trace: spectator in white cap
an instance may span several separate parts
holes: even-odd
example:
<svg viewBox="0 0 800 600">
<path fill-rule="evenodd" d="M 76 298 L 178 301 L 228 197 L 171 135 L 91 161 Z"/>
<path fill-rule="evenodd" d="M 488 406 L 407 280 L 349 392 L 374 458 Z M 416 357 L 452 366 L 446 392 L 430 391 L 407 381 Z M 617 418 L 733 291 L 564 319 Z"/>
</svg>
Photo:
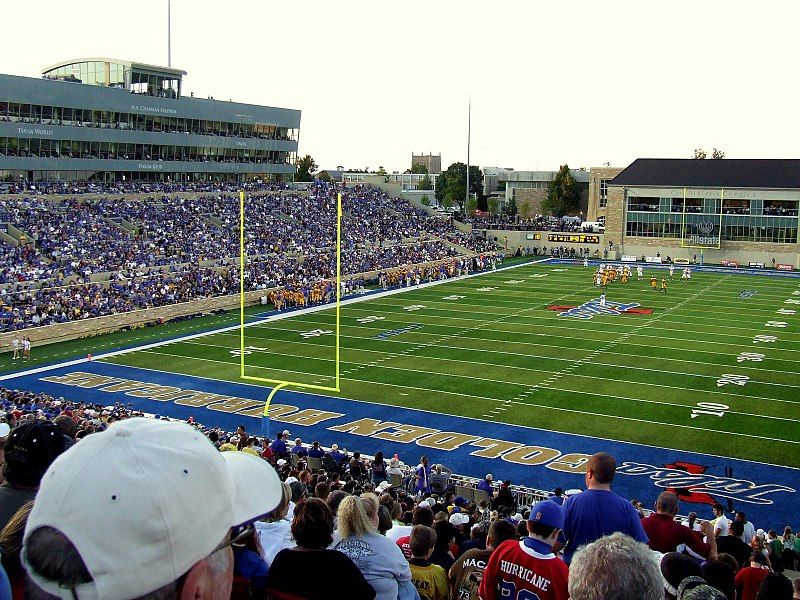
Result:
<svg viewBox="0 0 800 600">
<path fill-rule="evenodd" d="M 45 473 L 27 524 L 23 545 L 23 561 L 35 587 L 53 596 L 70 600 L 99 599 L 120 600 L 145 598 L 228 599 L 231 592 L 233 573 L 232 545 L 253 534 L 252 522 L 271 511 L 281 500 L 281 486 L 275 470 L 264 460 L 242 452 L 219 453 L 203 434 L 186 424 L 140 418 L 116 422 L 104 432 L 89 436 L 56 460 Z"/>
</svg>

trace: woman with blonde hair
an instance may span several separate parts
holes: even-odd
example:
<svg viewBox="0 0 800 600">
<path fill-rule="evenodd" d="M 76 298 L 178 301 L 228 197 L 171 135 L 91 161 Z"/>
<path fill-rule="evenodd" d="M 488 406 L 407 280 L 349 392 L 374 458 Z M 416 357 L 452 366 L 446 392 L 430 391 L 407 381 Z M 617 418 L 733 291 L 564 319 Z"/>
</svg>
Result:
<svg viewBox="0 0 800 600">
<path fill-rule="evenodd" d="M 281 500 L 277 507 L 265 516 L 263 520 L 255 523 L 256 536 L 260 545 L 262 557 L 269 566 L 279 551 L 285 548 L 290 548 L 294 546 L 291 531 L 291 520 L 287 518 L 292 493 L 289 485 L 282 481 L 281 485 L 282 491 Z"/>
<path fill-rule="evenodd" d="M 375 494 L 368 493 L 358 497 L 350 495 L 343 499 L 337 511 L 337 541 L 332 549 L 342 552 L 353 561 L 376 592 L 376 600 L 409 600 L 419 597 L 411 580 L 410 567 L 398 545 L 378 533 L 379 512 L 379 500 Z"/>
</svg>

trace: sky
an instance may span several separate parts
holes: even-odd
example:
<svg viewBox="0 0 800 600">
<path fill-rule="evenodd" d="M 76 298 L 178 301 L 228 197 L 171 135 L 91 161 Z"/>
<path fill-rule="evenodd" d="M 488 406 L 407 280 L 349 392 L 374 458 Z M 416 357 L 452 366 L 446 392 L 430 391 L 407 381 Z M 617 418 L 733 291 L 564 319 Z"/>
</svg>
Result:
<svg viewBox="0 0 800 600">
<path fill-rule="evenodd" d="M 626 166 L 637 157 L 690 158 L 694 148 L 722 148 L 728 158 L 798 158 L 800 78 L 797 72 L 797 24 L 800 20 L 800 2 L 779 0 L 755 2 L 705 0 L 658 2 L 618 0 L 500 1 L 446 0 L 362 1 L 172 0 L 172 65 L 188 71 L 183 90 L 197 95 L 302 110 L 299 154 L 310 154 L 321 168 L 379 168 L 402 172 L 410 167 L 411 153 L 441 153 L 443 166 L 466 160 L 468 101 L 472 102 L 471 164 L 529 170 L 553 170 L 566 163 L 571 167 Z M 0 73 L 39 77 L 43 67 L 65 59 L 102 56 L 167 65 L 167 0 L 32 0 L 2 3 L 4 30 L 0 43 Z"/>
</svg>

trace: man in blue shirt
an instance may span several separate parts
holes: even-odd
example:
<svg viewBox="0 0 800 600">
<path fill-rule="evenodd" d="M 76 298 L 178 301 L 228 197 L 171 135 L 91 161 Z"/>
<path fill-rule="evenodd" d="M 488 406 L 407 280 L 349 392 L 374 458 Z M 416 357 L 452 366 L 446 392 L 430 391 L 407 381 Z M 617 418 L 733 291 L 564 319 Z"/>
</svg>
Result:
<svg viewBox="0 0 800 600">
<path fill-rule="evenodd" d="M 641 524 L 639 513 L 630 502 L 611 491 L 611 485 L 616 469 L 616 460 L 611 456 L 602 452 L 594 455 L 589 459 L 585 476 L 586 490 L 567 499 L 563 505 L 565 516 L 565 525 L 554 552 L 566 544 L 564 555 L 565 562 L 569 564 L 576 549 L 614 532 L 621 532 L 642 543 L 648 543 L 648 538 Z"/>
<path fill-rule="evenodd" d="M 296 438 L 295 444 L 291 449 L 291 453 L 297 455 L 301 457 L 308 455 L 308 451 L 306 449 L 302 444 L 301 438 Z"/>
<path fill-rule="evenodd" d="M 286 441 L 290 435 L 288 430 L 284 430 L 283 432 L 276 437 L 275 441 L 273 441 L 270 447 L 272 451 L 275 458 L 284 458 L 288 455 L 288 451 Z"/>
<path fill-rule="evenodd" d="M 491 498 L 494 492 L 492 485 L 493 478 L 492 474 L 487 474 L 483 480 L 479 481 L 476 487 L 484 491 L 489 494 L 490 498 Z"/>
</svg>

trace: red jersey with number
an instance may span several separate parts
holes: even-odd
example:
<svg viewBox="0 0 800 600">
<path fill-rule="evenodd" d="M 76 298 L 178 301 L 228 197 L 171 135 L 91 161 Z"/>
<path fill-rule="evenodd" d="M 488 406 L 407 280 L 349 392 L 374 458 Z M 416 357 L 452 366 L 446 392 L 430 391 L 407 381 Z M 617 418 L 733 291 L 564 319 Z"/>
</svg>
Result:
<svg viewBox="0 0 800 600">
<path fill-rule="evenodd" d="M 564 562 L 552 553 L 549 546 L 532 538 L 527 538 L 521 541 L 509 540 L 501 544 L 491 555 L 479 587 L 479 597 L 483 600 L 568 600 L 568 567 Z"/>
</svg>

